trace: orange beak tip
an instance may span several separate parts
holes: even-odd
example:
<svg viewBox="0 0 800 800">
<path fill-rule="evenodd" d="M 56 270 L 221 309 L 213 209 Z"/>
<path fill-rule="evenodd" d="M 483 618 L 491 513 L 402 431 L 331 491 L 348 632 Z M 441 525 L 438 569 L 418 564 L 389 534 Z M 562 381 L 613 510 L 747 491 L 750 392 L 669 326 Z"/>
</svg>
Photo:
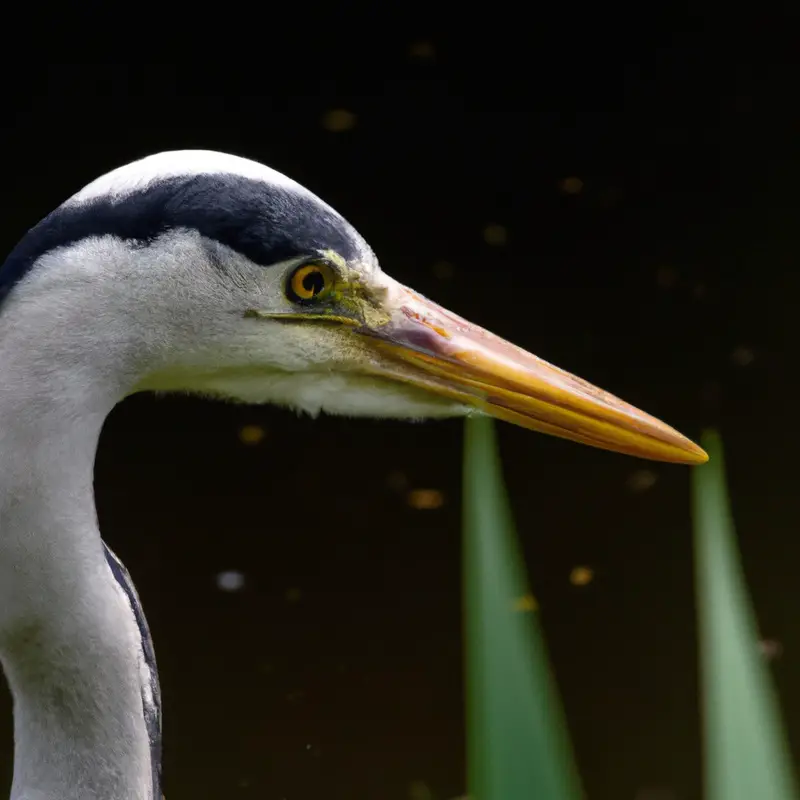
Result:
<svg viewBox="0 0 800 800">
<path fill-rule="evenodd" d="M 709 457 L 707 453 L 703 449 L 698 447 L 698 451 L 696 454 L 696 460 L 691 463 L 698 466 L 709 462 Z"/>
<path fill-rule="evenodd" d="M 420 386 L 475 409 L 480 414 L 558 437 L 648 460 L 690 465 L 704 464 L 710 459 L 705 450 L 663 423 L 593 385 L 482 329 L 398 285 L 402 297 L 401 313 L 394 316 L 391 323 L 369 331 L 392 367 L 401 361 L 413 369 L 398 373 L 392 370 L 392 376 Z"/>
</svg>

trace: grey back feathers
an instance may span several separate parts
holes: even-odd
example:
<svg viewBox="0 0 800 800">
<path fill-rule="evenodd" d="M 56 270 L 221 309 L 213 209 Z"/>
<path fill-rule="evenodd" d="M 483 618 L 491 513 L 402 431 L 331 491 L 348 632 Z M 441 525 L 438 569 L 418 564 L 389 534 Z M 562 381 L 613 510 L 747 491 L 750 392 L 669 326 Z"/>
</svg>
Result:
<svg viewBox="0 0 800 800">
<path fill-rule="evenodd" d="M 109 235 L 144 247 L 171 229 L 197 230 L 204 238 L 226 245 L 258 265 L 266 266 L 300 256 L 317 254 L 331 248 L 348 261 L 367 259 L 371 254 L 366 243 L 340 215 L 314 195 L 281 174 L 255 162 L 211 151 L 179 151 L 155 155 L 116 170 L 84 188 L 30 230 L 13 250 L 0 270 L 0 305 L 44 254 L 87 238 Z"/>
<path fill-rule="evenodd" d="M 150 747 L 153 793 L 154 800 L 161 800 L 162 750 L 162 712 L 160 686 L 152 639 L 139 598 L 129 573 L 120 560 L 103 541 L 103 546 L 105 557 L 115 581 L 124 594 L 135 620 L 141 639 L 141 662 L 139 666 L 143 714 Z"/>
</svg>

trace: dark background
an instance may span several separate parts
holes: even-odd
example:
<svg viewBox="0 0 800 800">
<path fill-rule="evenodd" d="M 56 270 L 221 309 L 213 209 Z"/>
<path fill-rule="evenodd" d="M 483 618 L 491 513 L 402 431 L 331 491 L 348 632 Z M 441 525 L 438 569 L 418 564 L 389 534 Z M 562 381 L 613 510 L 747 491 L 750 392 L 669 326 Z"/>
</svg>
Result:
<svg viewBox="0 0 800 800">
<path fill-rule="evenodd" d="M 203 57 L 144 64 L 165 42 L 143 38 L 131 64 L 34 64 L 5 71 L 1 157 L 4 186 L 2 249 L 8 251 L 29 226 L 96 175 L 159 149 L 220 149 L 265 162 L 299 180 L 340 210 L 371 242 L 388 273 L 454 310 L 641 407 L 696 438 L 705 424 L 719 425 L 725 439 L 736 521 L 763 636 L 772 642 L 773 662 L 795 754 L 800 756 L 800 603 L 795 592 L 798 559 L 797 410 L 798 191 L 800 144 L 794 19 L 777 13 L 735 23 L 714 14 L 657 19 L 626 11 L 576 23 L 577 7 L 545 19 L 534 6 L 433 20 L 431 8 L 404 6 L 380 16 L 378 6 L 354 14 L 305 9 L 305 27 L 264 27 L 261 48 L 227 57 L 209 42 Z M 287 411 L 140 396 L 124 402 L 109 418 L 97 457 L 96 490 L 103 535 L 131 570 L 152 627 L 165 697 L 165 793 L 169 799 L 386 800 L 448 800 L 464 793 L 460 584 L 460 468 L 462 424 L 298 419 Z M 639 462 L 502 425 L 498 428 L 511 496 L 589 799 L 699 800 L 701 771 L 687 468 Z M 0 782 L 11 776 L 11 708 L 4 698 Z M 445 504 L 427 511 L 409 505 L 408 489 L 439 489 Z M 243 573 L 243 589 L 225 593 L 216 582 L 225 569 Z M 266 435 L 258 445 L 243 445 L 238 433 L 244 425 L 261 425 Z M 579 564 L 595 570 L 591 584 L 574 586 L 569 573 Z M 330 131 L 327 113 L 349 111 L 349 129 Z M 506 243 L 486 243 L 488 225 L 504 226 Z"/>
</svg>

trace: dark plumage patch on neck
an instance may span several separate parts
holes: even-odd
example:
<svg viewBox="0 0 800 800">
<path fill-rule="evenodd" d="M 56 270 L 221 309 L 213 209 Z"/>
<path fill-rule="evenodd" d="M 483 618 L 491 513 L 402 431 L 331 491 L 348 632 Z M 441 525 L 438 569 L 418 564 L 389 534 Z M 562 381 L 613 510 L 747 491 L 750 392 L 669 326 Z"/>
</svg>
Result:
<svg viewBox="0 0 800 800">
<path fill-rule="evenodd" d="M 62 205 L 30 230 L 11 253 L 0 269 L 0 303 L 45 253 L 92 236 L 113 235 L 123 240 L 149 243 L 167 231 L 178 228 L 192 229 L 237 251 L 259 265 L 266 266 L 297 256 L 315 254 L 321 250 L 334 250 L 349 261 L 360 258 L 363 243 L 347 222 L 309 193 L 232 174 L 203 174 L 159 179 L 144 188 L 121 196 L 106 195 L 83 202 Z"/>
<path fill-rule="evenodd" d="M 143 656 L 150 675 L 149 686 L 142 686 L 142 699 L 144 720 L 150 745 L 153 792 L 153 800 L 161 800 L 162 771 L 162 748 L 161 697 L 159 680 L 152 640 L 143 610 L 130 575 L 122 563 L 103 541 L 105 557 L 114 578 L 126 596 L 130 604 L 140 636 Z"/>
</svg>

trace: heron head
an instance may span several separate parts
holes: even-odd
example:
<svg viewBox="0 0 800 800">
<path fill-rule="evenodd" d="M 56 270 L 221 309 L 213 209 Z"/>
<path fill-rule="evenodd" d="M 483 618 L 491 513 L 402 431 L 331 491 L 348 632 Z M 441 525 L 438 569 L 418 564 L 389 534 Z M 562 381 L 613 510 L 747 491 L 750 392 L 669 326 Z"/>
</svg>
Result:
<svg viewBox="0 0 800 800">
<path fill-rule="evenodd" d="M 371 248 L 345 219 L 302 186 L 258 163 L 204 150 L 157 154 L 107 174 L 85 188 L 32 231 L 0 273 L 0 297 L 15 282 L 56 248 L 79 250 L 72 275 L 51 278 L 51 290 L 73 292 L 76 280 L 116 298 L 104 319 L 118 338 L 135 328 L 147 354 L 133 390 L 190 391 L 253 403 L 274 403 L 307 412 L 398 418 L 422 418 L 486 414 L 533 430 L 640 457 L 683 463 L 702 463 L 708 457 L 699 447 L 665 424 L 579 378 L 515 346 L 414 292 L 382 271 Z"/>
<path fill-rule="evenodd" d="M 264 353 L 248 369 L 220 378 L 219 391 L 246 400 L 284 404 L 309 412 L 405 418 L 446 417 L 481 413 L 531 429 L 590 445 L 646 458 L 683 463 L 703 463 L 707 456 L 700 448 L 665 424 L 608 393 L 481 328 L 413 291 L 381 271 L 373 259 L 350 261 L 331 249 L 280 265 L 272 293 L 242 312 L 253 354 Z"/>
</svg>

